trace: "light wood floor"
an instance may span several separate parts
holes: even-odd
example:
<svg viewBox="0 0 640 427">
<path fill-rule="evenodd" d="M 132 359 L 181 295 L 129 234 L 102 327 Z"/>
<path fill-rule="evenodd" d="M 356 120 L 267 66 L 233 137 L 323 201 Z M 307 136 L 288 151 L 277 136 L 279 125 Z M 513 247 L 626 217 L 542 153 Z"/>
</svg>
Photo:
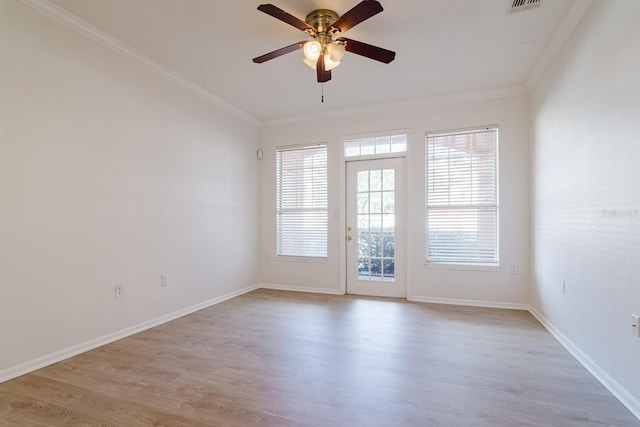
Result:
<svg viewBox="0 0 640 427">
<path fill-rule="evenodd" d="M 394 300 L 259 290 L 5 383 L 0 384 L 0 426 L 112 425 L 117 426 L 448 426 L 640 426 L 639 422 L 565 350 L 528 312 L 431 305 Z"/>
</svg>

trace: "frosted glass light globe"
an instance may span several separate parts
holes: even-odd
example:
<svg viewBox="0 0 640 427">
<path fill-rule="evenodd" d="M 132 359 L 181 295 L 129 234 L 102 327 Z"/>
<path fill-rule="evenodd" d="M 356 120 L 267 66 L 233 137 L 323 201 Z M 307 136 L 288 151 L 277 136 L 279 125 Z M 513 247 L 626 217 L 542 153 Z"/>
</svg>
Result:
<svg viewBox="0 0 640 427">
<path fill-rule="evenodd" d="M 312 61 L 316 61 L 319 57 L 321 53 L 322 47 L 320 42 L 314 40 L 309 42 L 305 43 L 303 49 L 304 56 L 308 59 Z"/>
</svg>

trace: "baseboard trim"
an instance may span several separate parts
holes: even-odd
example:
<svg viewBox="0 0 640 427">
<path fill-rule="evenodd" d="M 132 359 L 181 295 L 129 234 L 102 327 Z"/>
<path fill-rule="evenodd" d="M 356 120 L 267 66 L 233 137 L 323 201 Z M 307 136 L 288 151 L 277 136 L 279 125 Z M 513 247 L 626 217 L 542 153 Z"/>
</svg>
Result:
<svg viewBox="0 0 640 427">
<path fill-rule="evenodd" d="M 408 301 L 417 302 L 437 304 L 462 306 L 466 306 L 486 308 L 508 309 L 517 310 L 528 310 L 530 305 L 524 304 L 490 301 L 478 300 L 458 299 L 448 298 L 428 297 L 412 296 L 407 298 Z"/>
<path fill-rule="evenodd" d="M 316 293 L 334 295 L 342 295 L 345 294 L 337 289 L 317 288 L 286 285 L 266 283 L 259 283 L 258 288 L 274 290 L 289 291 L 297 292 Z"/>
<path fill-rule="evenodd" d="M 576 358 L 578 362 L 582 365 L 629 410 L 634 416 L 640 420 L 640 402 L 636 399 L 624 388 L 591 359 L 557 328 L 549 321 L 533 306 L 529 306 L 528 311 L 551 333 L 566 350 Z"/>
<path fill-rule="evenodd" d="M 2 383 L 80 354 L 160 325 L 258 289 L 265 289 L 337 295 L 343 295 L 338 289 L 312 288 L 264 283 L 258 284 L 228 293 L 192 306 L 86 342 L 0 371 L 0 383 Z M 529 311 L 558 341 L 571 354 L 640 421 L 640 402 L 593 361 L 534 307 L 526 304 L 508 303 L 488 301 L 413 296 L 407 299 L 413 302 L 492 308 L 524 310 Z"/>
<path fill-rule="evenodd" d="M 152 319 L 122 330 L 94 339 L 88 341 L 75 346 L 40 357 L 0 371 L 0 383 L 2 383 L 37 370 L 80 354 L 149 329 L 212 306 L 260 288 L 256 284 L 236 291 L 231 292 L 175 312 Z"/>
</svg>

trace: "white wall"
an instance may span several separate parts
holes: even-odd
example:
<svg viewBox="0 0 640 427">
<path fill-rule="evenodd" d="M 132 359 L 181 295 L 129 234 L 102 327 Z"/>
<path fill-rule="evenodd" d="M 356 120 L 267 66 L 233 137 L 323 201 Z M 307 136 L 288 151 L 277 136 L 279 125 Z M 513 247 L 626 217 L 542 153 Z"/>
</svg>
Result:
<svg viewBox="0 0 640 427">
<path fill-rule="evenodd" d="M 631 313 L 640 314 L 640 142 L 640 2 L 625 0 L 595 1 L 532 94 L 533 165 L 532 170 L 533 223 L 532 230 L 534 268 L 532 302 L 541 315 L 604 372 L 605 380 L 612 380 L 624 389 L 617 394 L 624 399 L 626 391 L 634 398 L 636 406 L 640 400 L 640 338 L 632 336 Z M 566 280 L 566 294 L 561 293 L 562 280 Z"/>
<path fill-rule="evenodd" d="M 261 164 L 261 281 L 278 286 L 329 292 L 340 292 L 341 269 L 341 247 L 344 243 L 344 227 L 341 223 L 344 206 L 340 199 L 341 179 L 341 136 L 409 128 L 410 135 L 408 161 L 409 192 L 408 257 L 408 272 L 410 298 L 417 300 L 475 300 L 507 305 L 528 303 L 530 270 L 529 265 L 529 142 L 528 97 L 515 96 L 490 100 L 417 107 L 403 111 L 356 115 L 328 120 L 266 128 L 261 131 L 260 144 L 265 154 Z M 471 271 L 434 269 L 425 267 L 424 192 L 424 136 L 426 131 L 498 124 L 500 128 L 500 220 L 501 271 Z M 329 146 L 329 242 L 328 261 L 324 263 L 283 262 L 276 259 L 275 210 L 275 148 L 279 146 L 312 143 L 327 141 Z M 510 275 L 510 265 L 518 266 L 519 275 Z"/>
<path fill-rule="evenodd" d="M 187 92 L 146 69 L 13 0 L 0 0 L 0 374 L 15 366 L 257 284 L 258 195 L 257 190 L 256 129 Z M 124 298 L 114 299 L 114 285 L 124 284 Z M 160 274 L 168 275 L 169 287 L 160 288 Z"/>
</svg>

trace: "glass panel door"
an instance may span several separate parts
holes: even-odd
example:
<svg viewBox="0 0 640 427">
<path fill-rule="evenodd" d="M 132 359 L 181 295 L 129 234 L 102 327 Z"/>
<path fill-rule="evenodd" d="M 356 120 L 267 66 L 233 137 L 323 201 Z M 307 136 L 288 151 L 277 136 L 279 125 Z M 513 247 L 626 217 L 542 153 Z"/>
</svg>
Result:
<svg viewBox="0 0 640 427">
<path fill-rule="evenodd" d="M 394 158 L 351 162 L 347 163 L 347 275 L 347 292 L 379 296 L 404 297 L 406 293 L 404 278 L 404 158 Z"/>
</svg>

